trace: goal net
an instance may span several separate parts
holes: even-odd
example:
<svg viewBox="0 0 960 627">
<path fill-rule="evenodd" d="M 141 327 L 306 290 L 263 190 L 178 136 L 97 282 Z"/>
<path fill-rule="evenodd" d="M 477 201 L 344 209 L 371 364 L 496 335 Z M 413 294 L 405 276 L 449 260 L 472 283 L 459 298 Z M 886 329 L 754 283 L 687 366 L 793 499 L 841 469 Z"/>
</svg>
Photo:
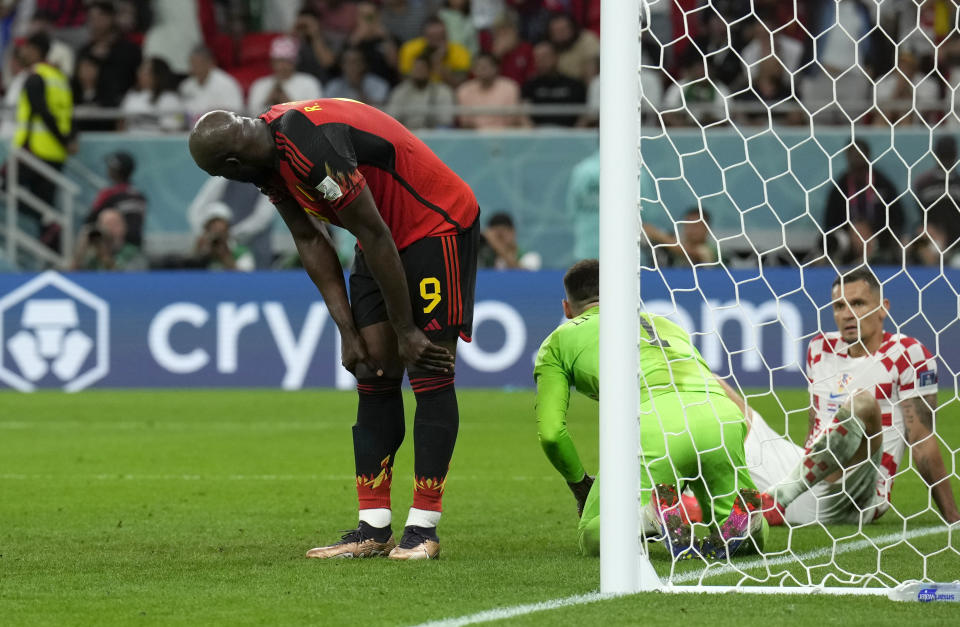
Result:
<svg viewBox="0 0 960 627">
<path fill-rule="evenodd" d="M 960 176 L 956 170 L 957 90 L 960 79 L 960 12 L 953 2 L 898 2 L 886 0 L 744 1 L 651 0 L 604 5 L 601 118 L 601 285 L 606 329 L 601 332 L 601 591 L 614 593 L 634 590 L 883 593 L 905 582 L 951 582 L 960 579 L 960 541 L 948 523 L 955 514 L 960 418 L 955 373 L 960 366 L 958 291 L 960 287 Z M 683 427 L 641 398 L 646 376 L 631 347 L 658 342 L 640 326 L 638 311 L 666 317 L 687 331 L 707 366 L 747 401 L 750 430 L 744 441 L 725 430 L 716 448 L 698 444 L 691 418 L 705 403 L 684 405 Z M 672 463 L 677 487 L 696 486 L 705 517 L 683 555 L 662 538 L 663 516 L 652 523 L 636 499 L 655 459 L 640 446 L 636 422 L 698 445 L 699 465 Z M 770 527 L 761 546 L 755 532 L 731 557 L 716 548 L 718 520 L 709 521 L 712 506 L 736 496 L 716 481 L 718 450 L 733 468 L 745 469 L 758 491 L 781 495 L 783 524 Z M 885 316 L 849 283 L 833 285 L 838 277 L 859 266 L 881 284 L 877 302 L 890 301 Z M 852 446 L 871 440 L 865 458 L 846 449 L 833 429 L 847 407 L 855 417 L 841 425 L 862 430 Z M 696 521 L 695 500 L 686 496 L 678 507 Z M 624 542 L 637 547 L 634 556 L 624 556 Z"/>
</svg>

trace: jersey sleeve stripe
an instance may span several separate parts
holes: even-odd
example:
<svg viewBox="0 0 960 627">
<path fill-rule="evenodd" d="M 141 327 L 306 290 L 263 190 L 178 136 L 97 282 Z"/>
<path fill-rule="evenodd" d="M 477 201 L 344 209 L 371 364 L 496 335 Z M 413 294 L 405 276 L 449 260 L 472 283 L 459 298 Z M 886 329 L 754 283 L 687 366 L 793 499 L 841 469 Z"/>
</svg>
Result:
<svg viewBox="0 0 960 627">
<path fill-rule="evenodd" d="M 277 132 L 277 137 L 283 140 L 297 155 L 301 159 L 303 163 L 311 168 L 314 166 L 313 162 L 304 155 L 297 147 L 293 141 L 289 139 L 286 135 L 281 132 Z"/>
<path fill-rule="evenodd" d="M 289 144 L 282 140 L 276 144 L 291 165 L 297 169 L 305 178 L 309 175 L 311 168 L 306 165 L 291 148 Z"/>
</svg>

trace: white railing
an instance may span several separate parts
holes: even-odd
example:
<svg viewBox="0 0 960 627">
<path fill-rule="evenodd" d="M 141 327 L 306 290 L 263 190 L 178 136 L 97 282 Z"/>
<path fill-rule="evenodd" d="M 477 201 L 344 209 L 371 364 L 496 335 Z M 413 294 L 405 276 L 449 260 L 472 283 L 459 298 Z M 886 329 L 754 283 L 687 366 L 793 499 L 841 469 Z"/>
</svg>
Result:
<svg viewBox="0 0 960 627">
<path fill-rule="evenodd" d="M 56 267 L 67 267 L 72 259 L 73 250 L 75 203 L 81 188 L 60 172 L 27 151 L 16 147 L 10 149 L 7 161 L 6 218 L 4 230 L 7 257 L 11 265 L 17 265 L 19 251 L 23 250 L 40 261 Z M 41 243 L 34 235 L 21 231 L 18 221 L 19 207 L 21 203 L 39 213 L 44 219 L 58 223 L 61 227 L 61 249 L 59 254 Z M 60 211 L 18 184 L 20 168 L 28 166 L 62 193 L 63 205 Z"/>
</svg>

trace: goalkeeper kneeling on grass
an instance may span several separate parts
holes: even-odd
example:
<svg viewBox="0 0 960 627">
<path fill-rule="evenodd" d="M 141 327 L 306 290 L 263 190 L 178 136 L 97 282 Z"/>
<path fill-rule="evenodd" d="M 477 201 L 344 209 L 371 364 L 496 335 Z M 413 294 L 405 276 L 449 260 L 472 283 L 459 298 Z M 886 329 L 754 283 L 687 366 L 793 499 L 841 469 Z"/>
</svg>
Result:
<svg viewBox="0 0 960 627">
<path fill-rule="evenodd" d="M 682 328 L 664 318 L 641 313 L 640 363 L 643 375 L 640 383 L 641 501 L 645 536 L 662 538 L 674 556 L 722 559 L 734 554 L 762 550 L 768 527 L 760 512 L 760 497 L 746 469 L 744 448 L 747 426 L 741 410 L 727 395 Z M 577 500 L 580 522 L 578 530 L 580 550 L 587 555 L 599 555 L 599 484 L 585 472 L 576 449 L 565 427 L 570 388 L 597 400 L 599 388 L 599 263 L 596 259 L 577 262 L 564 276 L 565 299 L 562 304 L 567 321 L 551 333 L 540 346 L 534 370 L 537 392 L 536 408 L 541 446 L 555 468 L 563 475 Z M 688 504 L 678 496 L 689 485 L 702 509 L 702 520 L 710 531 L 706 538 L 698 539 L 693 532 Z"/>
</svg>

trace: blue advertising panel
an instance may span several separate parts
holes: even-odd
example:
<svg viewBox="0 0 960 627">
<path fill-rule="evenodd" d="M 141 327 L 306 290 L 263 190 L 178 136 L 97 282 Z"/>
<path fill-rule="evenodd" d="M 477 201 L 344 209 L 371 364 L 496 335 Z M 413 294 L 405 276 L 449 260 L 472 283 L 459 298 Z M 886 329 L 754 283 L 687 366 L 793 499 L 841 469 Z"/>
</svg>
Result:
<svg viewBox="0 0 960 627">
<path fill-rule="evenodd" d="M 157 272 L 146 274 L 59 274 L 53 271 L 40 274 L 0 274 L 0 384 L 19 390 L 148 387 L 278 387 L 288 389 L 323 387 L 353 388 L 353 378 L 339 366 L 339 336 L 322 300 L 304 272 L 237 273 Z M 835 274 L 828 269 L 743 271 L 644 271 L 641 276 L 643 307 L 651 312 L 670 316 L 690 331 L 707 362 L 719 373 L 733 372 L 742 386 L 804 386 L 802 371 L 807 341 L 819 330 L 833 330 L 829 292 Z M 532 362 L 540 342 L 562 319 L 562 273 L 554 270 L 535 273 L 482 271 L 478 278 L 473 344 L 460 343 L 457 380 L 460 387 L 532 386 Z M 960 363 L 960 325 L 957 321 L 957 286 L 960 273 L 922 270 L 879 272 L 891 302 L 887 330 L 913 334 L 941 357 L 941 382 L 949 386 Z"/>
</svg>

